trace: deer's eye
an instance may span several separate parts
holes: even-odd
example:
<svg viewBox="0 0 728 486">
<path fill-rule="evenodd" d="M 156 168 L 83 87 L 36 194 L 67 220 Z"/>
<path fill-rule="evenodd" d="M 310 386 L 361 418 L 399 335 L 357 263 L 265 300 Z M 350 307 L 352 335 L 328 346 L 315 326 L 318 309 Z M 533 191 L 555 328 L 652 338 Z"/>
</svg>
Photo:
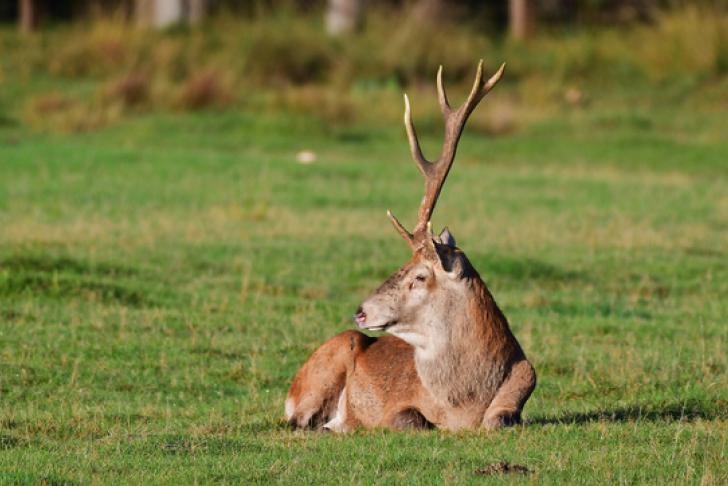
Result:
<svg viewBox="0 0 728 486">
<path fill-rule="evenodd" d="M 416 275 L 409 285 L 409 289 L 413 289 L 415 285 L 426 280 L 426 276 L 424 275 Z"/>
</svg>

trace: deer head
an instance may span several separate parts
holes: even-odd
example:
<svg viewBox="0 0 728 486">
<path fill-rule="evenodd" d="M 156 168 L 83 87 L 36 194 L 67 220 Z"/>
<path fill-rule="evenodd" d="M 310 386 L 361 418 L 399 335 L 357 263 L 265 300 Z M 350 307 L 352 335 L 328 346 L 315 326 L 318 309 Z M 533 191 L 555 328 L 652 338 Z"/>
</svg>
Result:
<svg viewBox="0 0 728 486">
<path fill-rule="evenodd" d="M 439 103 L 445 122 L 445 136 L 441 154 L 436 161 L 428 161 L 422 153 L 414 126 L 408 96 L 404 95 L 405 108 L 404 121 L 412 156 L 425 180 L 424 196 L 419 208 L 417 222 L 412 232 L 408 231 L 390 211 L 386 213 L 396 229 L 413 251 L 413 258 L 389 278 L 359 307 L 355 316 L 356 323 L 363 329 L 389 332 L 403 339 L 419 350 L 425 350 L 436 344 L 438 340 L 449 335 L 448 327 L 454 316 L 461 314 L 468 308 L 468 280 L 477 274 L 462 251 L 456 246 L 454 238 L 447 228 L 438 235 L 433 234 L 430 219 L 443 185 L 455 158 L 458 142 L 468 118 L 477 105 L 502 77 L 505 64 L 487 81 L 483 78 L 483 62 L 481 59 L 472 89 L 466 101 L 457 109 L 451 109 L 443 86 L 441 66 L 437 75 L 437 90 Z"/>
</svg>

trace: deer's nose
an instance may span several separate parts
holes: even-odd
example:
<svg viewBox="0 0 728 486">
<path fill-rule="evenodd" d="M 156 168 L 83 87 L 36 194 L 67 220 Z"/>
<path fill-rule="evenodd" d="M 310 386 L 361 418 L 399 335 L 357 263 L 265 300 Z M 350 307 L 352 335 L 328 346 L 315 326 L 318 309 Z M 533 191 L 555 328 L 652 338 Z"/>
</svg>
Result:
<svg viewBox="0 0 728 486">
<path fill-rule="evenodd" d="M 360 305 L 357 309 L 355 316 L 354 314 L 354 319 L 358 326 L 361 328 L 365 327 L 366 320 L 367 316 L 365 312 L 363 310 L 361 306 Z"/>
</svg>

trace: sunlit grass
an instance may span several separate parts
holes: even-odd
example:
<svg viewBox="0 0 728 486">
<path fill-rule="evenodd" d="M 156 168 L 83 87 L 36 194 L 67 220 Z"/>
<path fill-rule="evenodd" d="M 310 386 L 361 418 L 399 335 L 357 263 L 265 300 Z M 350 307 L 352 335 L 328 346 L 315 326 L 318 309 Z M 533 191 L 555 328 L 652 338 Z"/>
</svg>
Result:
<svg viewBox="0 0 728 486">
<path fill-rule="evenodd" d="M 596 105 L 496 136 L 469 129 L 434 219 L 436 226 L 447 224 L 489 285 L 539 373 L 539 385 L 525 409 L 526 425 L 498 433 L 423 433 L 359 432 L 345 437 L 287 431 L 281 420 L 284 395 L 297 366 L 328 336 L 351 327 L 350 315 L 360 300 L 409 256 L 384 216 L 387 207 L 412 222 L 422 185 L 409 156 L 398 117 L 334 129 L 314 118 L 234 112 L 143 116 L 88 135 L 40 135 L 19 125 L 0 129 L 0 479 L 4 482 L 189 483 L 193 482 L 422 483 L 489 481 L 473 471 L 503 459 L 530 468 L 527 482 L 726 483 L 728 305 L 726 143 L 719 135 L 722 118 L 711 111 Z M 427 111 L 417 111 L 427 152 L 435 151 L 441 134 Z M 294 155 L 301 149 L 313 150 L 318 158 L 311 166 L 297 163 Z"/>
</svg>

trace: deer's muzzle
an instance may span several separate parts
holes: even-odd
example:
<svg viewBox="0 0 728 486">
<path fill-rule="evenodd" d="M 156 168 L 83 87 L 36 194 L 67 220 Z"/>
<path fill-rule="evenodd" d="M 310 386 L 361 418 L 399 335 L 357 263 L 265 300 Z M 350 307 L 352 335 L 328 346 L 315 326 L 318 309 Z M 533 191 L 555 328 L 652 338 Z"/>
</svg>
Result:
<svg viewBox="0 0 728 486">
<path fill-rule="evenodd" d="M 359 328 L 366 328 L 366 323 L 367 315 L 363 310 L 361 306 L 359 306 L 355 315 L 354 314 L 354 319 L 356 323 Z"/>
</svg>

